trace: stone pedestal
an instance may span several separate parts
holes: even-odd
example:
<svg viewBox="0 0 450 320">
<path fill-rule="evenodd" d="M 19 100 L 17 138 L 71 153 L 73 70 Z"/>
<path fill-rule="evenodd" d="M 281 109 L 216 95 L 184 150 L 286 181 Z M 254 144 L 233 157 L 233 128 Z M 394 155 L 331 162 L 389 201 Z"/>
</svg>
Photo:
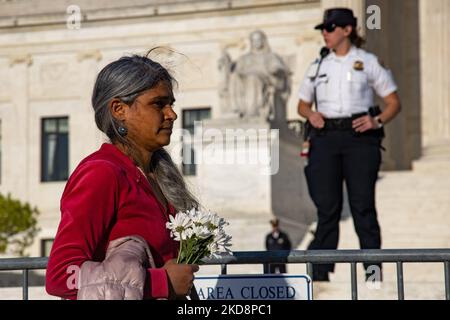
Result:
<svg viewBox="0 0 450 320">
<path fill-rule="evenodd" d="M 198 183 L 201 190 L 202 200 L 208 208 L 213 208 L 225 216 L 246 215 L 265 215 L 269 221 L 271 216 L 270 177 L 271 170 L 277 170 L 277 143 L 278 138 L 276 132 L 271 132 L 268 124 L 258 120 L 242 121 L 238 119 L 224 119 L 222 120 L 212 120 L 204 121 L 201 128 L 196 127 L 195 138 L 195 159 L 198 166 Z M 271 146 L 274 146 L 275 154 L 271 154 Z"/>
<path fill-rule="evenodd" d="M 201 201 L 208 207 L 219 212 L 222 216 L 230 218 L 239 217 L 264 216 L 267 222 L 275 215 L 280 221 L 280 227 L 289 234 L 294 247 L 302 240 L 310 225 L 315 219 L 315 211 L 309 197 L 303 172 L 304 162 L 299 156 L 301 143 L 300 138 L 296 137 L 286 128 L 281 129 L 276 123 L 269 124 L 259 119 L 242 120 L 238 119 L 205 120 L 202 127 L 196 130 L 196 145 L 195 150 L 198 167 L 198 179 L 202 197 Z M 267 228 L 269 232 L 270 226 L 268 222 Z"/>
</svg>

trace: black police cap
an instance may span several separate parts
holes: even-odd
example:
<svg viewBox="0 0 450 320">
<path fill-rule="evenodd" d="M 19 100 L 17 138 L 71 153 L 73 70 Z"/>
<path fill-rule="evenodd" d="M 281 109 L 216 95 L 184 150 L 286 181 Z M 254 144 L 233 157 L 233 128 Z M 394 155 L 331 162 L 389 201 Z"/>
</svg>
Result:
<svg viewBox="0 0 450 320">
<path fill-rule="evenodd" d="M 347 8 L 332 8 L 325 11 L 324 15 L 323 22 L 315 27 L 315 29 L 320 30 L 324 29 L 325 25 L 331 25 L 335 24 L 337 26 L 344 27 L 350 25 L 356 27 L 357 23 L 357 19 L 354 15 L 352 10 Z"/>
</svg>

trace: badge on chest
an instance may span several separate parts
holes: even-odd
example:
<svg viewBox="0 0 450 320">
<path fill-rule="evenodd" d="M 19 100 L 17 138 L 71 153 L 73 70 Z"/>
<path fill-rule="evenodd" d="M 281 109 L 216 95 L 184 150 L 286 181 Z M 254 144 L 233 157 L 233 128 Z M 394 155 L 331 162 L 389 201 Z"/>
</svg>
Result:
<svg viewBox="0 0 450 320">
<path fill-rule="evenodd" d="M 364 62 L 360 60 L 356 60 L 358 61 L 355 61 L 353 65 L 353 69 L 357 71 L 363 71 L 364 69 Z"/>
</svg>

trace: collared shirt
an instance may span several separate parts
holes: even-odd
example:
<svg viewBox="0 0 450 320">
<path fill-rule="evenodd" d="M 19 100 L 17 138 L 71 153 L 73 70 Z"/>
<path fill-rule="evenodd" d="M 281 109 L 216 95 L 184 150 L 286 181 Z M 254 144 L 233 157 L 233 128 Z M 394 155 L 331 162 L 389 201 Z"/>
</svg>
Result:
<svg viewBox="0 0 450 320">
<path fill-rule="evenodd" d="M 70 288 L 67 284 L 73 274 L 69 267 L 81 266 L 85 261 L 104 261 L 107 247 L 110 241 L 127 236 L 138 235 L 145 239 L 149 245 L 157 268 L 148 270 L 147 279 L 149 290 L 147 297 L 159 298 L 168 296 L 167 277 L 165 270 L 161 268 L 167 260 L 177 257 L 179 244 L 172 239 L 166 225 L 170 215 L 175 215 L 173 205 L 166 208 L 156 197 L 149 182 L 131 160 L 112 144 L 103 144 L 100 149 L 83 160 L 73 172 L 67 183 L 61 199 L 61 220 L 50 254 L 46 276 L 46 288 L 48 293 L 68 299 L 77 299 L 77 288 Z"/>
<path fill-rule="evenodd" d="M 390 71 L 382 66 L 376 56 L 361 49 L 352 46 L 349 52 L 346 56 L 337 56 L 333 51 L 323 60 L 316 78 L 319 61 L 315 61 L 309 68 L 299 90 L 299 98 L 305 102 L 310 103 L 314 103 L 314 87 L 316 87 L 317 105 L 318 103 L 317 111 L 321 112 L 327 118 L 340 118 L 349 117 L 353 114 L 367 112 L 374 104 L 374 91 L 379 96 L 383 98 L 396 91 L 397 87 Z"/>
</svg>

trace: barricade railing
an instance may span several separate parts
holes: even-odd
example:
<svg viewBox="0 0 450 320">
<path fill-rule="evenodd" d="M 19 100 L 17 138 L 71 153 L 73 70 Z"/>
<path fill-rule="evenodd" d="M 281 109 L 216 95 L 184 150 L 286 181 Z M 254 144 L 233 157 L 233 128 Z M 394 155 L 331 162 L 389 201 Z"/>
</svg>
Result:
<svg viewBox="0 0 450 320">
<path fill-rule="evenodd" d="M 35 257 L 31 258 L 8 258 L 0 259 L 0 271 L 7 271 L 22 270 L 22 300 L 28 300 L 28 289 L 29 285 L 28 280 L 29 270 L 41 270 L 47 268 L 48 258 L 44 257 L 40 257 L 36 258 Z"/>
<path fill-rule="evenodd" d="M 272 264 L 280 263 L 293 264 L 306 264 L 307 274 L 312 278 L 312 274 L 313 264 L 348 263 L 351 267 L 351 295 L 353 300 L 358 300 L 357 279 L 357 263 L 377 264 L 384 263 L 395 263 L 397 272 L 397 284 L 398 300 L 405 300 L 404 288 L 403 263 L 442 263 L 445 283 L 445 299 L 450 301 L 450 249 L 382 249 L 380 250 L 340 250 L 276 251 L 250 252 L 236 252 L 231 256 L 224 256 L 220 258 L 210 259 L 205 261 L 207 265 L 221 265 L 221 270 L 222 274 L 227 274 L 227 265 L 234 264 Z"/>
<path fill-rule="evenodd" d="M 445 292 L 445 299 L 450 301 L 450 249 L 382 249 L 380 250 L 315 250 L 303 251 L 299 250 L 287 251 L 255 251 L 233 252 L 233 255 L 225 255 L 217 258 L 205 259 L 204 265 L 221 265 L 221 274 L 227 274 L 227 265 L 259 264 L 263 265 L 280 263 L 293 264 L 305 264 L 308 275 L 312 278 L 312 272 L 313 264 L 348 263 L 351 267 L 351 295 L 353 300 L 358 300 L 357 273 L 357 264 L 362 263 L 371 264 L 392 263 L 396 263 L 397 279 L 397 284 L 398 300 L 405 300 L 404 287 L 403 265 L 406 263 L 442 263 L 443 267 Z M 22 299 L 28 300 L 28 274 L 30 270 L 46 269 L 48 258 L 7 258 L 5 259 L 0 259 L 0 271 L 11 270 L 22 270 Z"/>
</svg>

